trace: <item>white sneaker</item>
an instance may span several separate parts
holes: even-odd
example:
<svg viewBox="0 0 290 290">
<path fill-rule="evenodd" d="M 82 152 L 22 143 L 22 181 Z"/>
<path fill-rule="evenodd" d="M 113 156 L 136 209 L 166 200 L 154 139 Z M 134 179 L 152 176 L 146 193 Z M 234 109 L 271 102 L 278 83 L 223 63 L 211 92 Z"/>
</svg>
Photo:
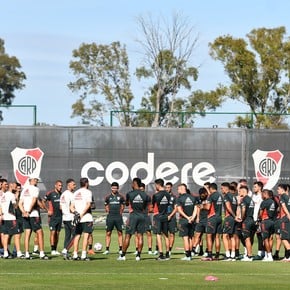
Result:
<svg viewBox="0 0 290 290">
<path fill-rule="evenodd" d="M 153 255 L 158 255 L 159 253 L 159 252 L 155 250 L 153 253 Z"/>
<path fill-rule="evenodd" d="M 63 249 L 61 253 L 64 255 L 68 254 L 67 253 L 67 249 Z"/>
<path fill-rule="evenodd" d="M 190 257 L 184 256 L 186 257 L 181 258 L 182 261 L 191 261 L 191 257 Z"/>
<path fill-rule="evenodd" d="M 134 254 L 132 255 L 137 255 L 138 253 L 138 251 L 136 251 L 132 253 Z"/>
<path fill-rule="evenodd" d="M 152 251 L 148 251 L 148 254 L 151 255 L 154 253 Z"/>
<path fill-rule="evenodd" d="M 59 256 L 60 254 L 58 251 L 54 250 L 52 252 L 51 250 L 51 255 L 54 256 Z"/>
<path fill-rule="evenodd" d="M 103 255 L 108 255 L 109 254 L 109 250 L 107 250 L 103 252 Z"/>
<path fill-rule="evenodd" d="M 266 256 L 261 260 L 264 262 L 272 262 L 273 260 L 273 258 L 271 257 L 266 257 Z"/>
<path fill-rule="evenodd" d="M 126 257 L 125 256 L 121 257 L 123 256 L 120 256 L 116 259 L 119 261 L 126 261 Z"/>
<path fill-rule="evenodd" d="M 169 251 L 169 255 L 171 258 L 171 251 Z"/>
<path fill-rule="evenodd" d="M 240 260 L 244 262 L 249 262 L 253 261 L 253 258 L 248 258 L 250 257 L 246 256 L 242 259 Z"/>
<path fill-rule="evenodd" d="M 208 257 L 208 253 L 206 251 L 203 255 L 203 257 Z"/>
<path fill-rule="evenodd" d="M 142 260 L 141 259 L 140 256 L 136 256 L 135 260 L 138 261 Z"/>
<path fill-rule="evenodd" d="M 121 255 L 122 253 L 122 249 L 121 251 L 120 249 L 118 253 Z"/>
</svg>

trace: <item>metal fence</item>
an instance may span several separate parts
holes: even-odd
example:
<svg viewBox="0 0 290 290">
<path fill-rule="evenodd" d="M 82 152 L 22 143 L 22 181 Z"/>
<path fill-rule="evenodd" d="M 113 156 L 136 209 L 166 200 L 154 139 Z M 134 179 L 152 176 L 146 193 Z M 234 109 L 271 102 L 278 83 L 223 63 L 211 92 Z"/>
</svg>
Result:
<svg viewBox="0 0 290 290">
<path fill-rule="evenodd" d="M 110 191 L 110 183 L 115 180 L 121 184 L 121 192 L 125 193 L 130 190 L 131 179 L 138 175 L 147 185 L 147 190 L 151 195 L 154 191 L 154 180 L 158 177 L 173 182 L 175 191 L 178 183 L 186 182 L 192 191 L 196 191 L 206 181 L 213 181 L 219 182 L 237 180 L 243 177 L 249 178 L 250 185 L 256 177 L 256 172 L 252 154 L 257 150 L 271 151 L 280 150 L 284 156 L 279 177 L 279 181 L 288 182 L 290 174 L 290 135 L 288 130 L 255 130 L 233 129 L 177 129 L 145 128 L 106 128 L 84 127 L 58 127 L 0 126 L 0 175 L 11 180 L 16 180 L 11 153 L 16 147 L 28 149 L 39 147 L 44 152 L 40 173 L 41 182 L 39 186 L 42 194 L 53 188 L 55 180 L 60 179 L 64 181 L 68 178 L 73 178 L 77 180 L 82 176 L 87 176 L 90 180 L 91 187 L 98 208 L 102 208 L 104 196 Z M 21 166 L 22 174 L 29 173 L 24 163 L 19 163 L 14 166 Z M 267 166 L 269 178 L 273 172 L 269 171 Z M 273 168 L 278 167 L 276 163 Z"/>
</svg>

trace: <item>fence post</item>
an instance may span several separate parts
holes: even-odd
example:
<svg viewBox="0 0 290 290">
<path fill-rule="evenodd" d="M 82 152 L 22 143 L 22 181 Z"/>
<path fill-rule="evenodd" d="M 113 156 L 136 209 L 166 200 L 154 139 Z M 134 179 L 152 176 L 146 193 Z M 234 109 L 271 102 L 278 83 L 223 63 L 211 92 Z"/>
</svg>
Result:
<svg viewBox="0 0 290 290">
<path fill-rule="evenodd" d="M 115 111 L 110 111 L 110 127 L 113 127 L 113 112 Z"/>
</svg>

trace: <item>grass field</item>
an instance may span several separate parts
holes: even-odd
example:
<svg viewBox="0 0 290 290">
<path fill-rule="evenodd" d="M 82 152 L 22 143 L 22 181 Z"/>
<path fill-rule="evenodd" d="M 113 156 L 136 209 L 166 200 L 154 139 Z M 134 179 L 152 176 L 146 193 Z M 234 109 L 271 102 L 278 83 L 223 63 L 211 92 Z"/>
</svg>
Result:
<svg viewBox="0 0 290 290">
<path fill-rule="evenodd" d="M 191 261 L 187 262 L 179 260 L 183 255 L 183 250 L 174 250 L 170 261 L 156 261 L 154 256 L 147 254 L 147 246 L 140 262 L 136 262 L 133 254 L 134 248 L 134 242 L 130 246 L 126 261 L 117 261 L 117 253 L 116 236 L 114 232 L 110 255 L 104 256 L 101 252 L 91 256 L 92 261 L 65 261 L 60 257 L 53 257 L 48 261 L 40 260 L 36 258 L 32 260 L 0 260 L 0 289 L 82 289 L 172 289 L 205 289 L 209 288 L 220 289 L 289 289 L 290 263 L 276 262 L 271 263 L 259 262 L 225 262 L 221 261 L 203 262 L 199 258 L 195 258 Z M 104 243 L 104 229 L 96 228 L 94 232 L 94 242 L 98 241 Z M 218 277 L 219 281 L 205 281 L 204 277 L 211 275 Z M 46 250 L 49 254 L 48 230 L 45 229 Z M 176 247 L 182 247 L 181 239 L 177 236 Z M 61 250 L 63 238 L 61 234 L 59 250 Z"/>
</svg>

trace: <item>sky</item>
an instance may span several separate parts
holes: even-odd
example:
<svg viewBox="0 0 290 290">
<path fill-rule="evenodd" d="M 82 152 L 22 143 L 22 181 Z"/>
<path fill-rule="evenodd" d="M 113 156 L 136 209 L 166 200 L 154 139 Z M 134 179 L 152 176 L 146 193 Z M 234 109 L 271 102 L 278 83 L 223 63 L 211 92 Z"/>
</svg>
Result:
<svg viewBox="0 0 290 290">
<path fill-rule="evenodd" d="M 192 64 L 199 67 L 199 79 L 194 84 L 192 89 L 212 90 L 220 83 L 227 84 L 228 80 L 220 63 L 213 61 L 209 55 L 208 43 L 213 42 L 216 37 L 229 34 L 235 37 L 245 37 L 252 29 L 264 27 L 270 28 L 285 26 L 289 36 L 290 26 L 290 1 L 286 0 L 201 0 L 148 0 L 144 1 L 128 0 L 57 0 L 44 1 L 28 0 L 0 0 L 1 7 L 0 20 L 0 36 L 5 42 L 6 53 L 17 57 L 27 78 L 24 89 L 16 92 L 16 97 L 12 105 L 37 105 L 37 121 L 45 124 L 64 126 L 74 126 L 80 124 L 80 118 L 71 118 L 72 111 L 71 106 L 79 97 L 68 89 L 67 84 L 75 79 L 69 68 L 69 63 L 72 59 L 72 51 L 84 43 L 108 44 L 115 41 L 119 41 L 126 45 L 132 74 L 132 90 L 135 96 L 134 105 L 137 110 L 144 92 L 144 83 L 138 81 L 133 74 L 136 68 L 142 64 L 141 48 L 135 40 L 140 37 L 136 20 L 137 16 L 150 14 L 154 17 L 163 17 L 169 20 L 173 13 L 177 12 L 188 18 L 199 38 L 197 46 L 192 60 Z M 11 109 L 3 110 L 4 120 L 1 125 L 31 125 L 33 121 L 33 112 L 31 108 Z M 247 112 L 248 108 L 244 105 L 237 102 L 229 101 L 216 111 L 220 112 L 239 111 Z M 222 125 L 226 117 L 208 116 L 206 120 L 196 121 L 201 126 Z"/>
</svg>

